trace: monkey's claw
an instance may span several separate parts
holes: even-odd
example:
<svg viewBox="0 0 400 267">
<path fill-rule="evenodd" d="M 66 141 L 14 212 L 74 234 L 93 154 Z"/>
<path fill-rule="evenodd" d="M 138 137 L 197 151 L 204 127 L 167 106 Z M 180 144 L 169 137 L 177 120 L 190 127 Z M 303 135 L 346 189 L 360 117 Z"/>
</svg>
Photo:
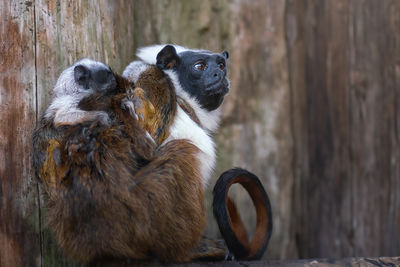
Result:
<svg viewBox="0 0 400 267">
<path fill-rule="evenodd" d="M 130 96 L 127 96 L 127 97 L 121 100 L 121 109 L 129 111 L 130 115 L 137 120 L 138 120 L 138 117 L 135 111 L 135 106 Z"/>
</svg>

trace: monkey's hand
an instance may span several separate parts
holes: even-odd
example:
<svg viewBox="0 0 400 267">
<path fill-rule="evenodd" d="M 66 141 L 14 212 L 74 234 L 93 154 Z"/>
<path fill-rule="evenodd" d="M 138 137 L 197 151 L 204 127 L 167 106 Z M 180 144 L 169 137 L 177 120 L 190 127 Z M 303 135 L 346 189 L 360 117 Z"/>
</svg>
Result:
<svg viewBox="0 0 400 267">
<path fill-rule="evenodd" d="M 144 90 L 141 88 L 137 87 L 133 90 L 128 90 L 127 95 L 128 99 L 131 99 L 135 115 L 143 129 L 147 130 L 153 137 L 155 130 L 154 122 L 156 115 L 156 111 L 153 105 L 150 101 L 146 96 Z"/>
<path fill-rule="evenodd" d="M 137 120 L 138 120 L 138 117 L 135 111 L 135 107 L 132 100 L 130 98 L 126 97 L 121 100 L 121 109 L 126 110 L 130 113 L 131 116 Z"/>
<path fill-rule="evenodd" d="M 40 177 L 49 189 L 53 189 L 55 190 L 66 175 L 68 170 L 68 166 L 63 164 L 62 155 L 62 148 L 59 142 L 55 139 L 51 139 L 47 147 L 46 154 L 46 158 L 40 171 Z"/>
</svg>

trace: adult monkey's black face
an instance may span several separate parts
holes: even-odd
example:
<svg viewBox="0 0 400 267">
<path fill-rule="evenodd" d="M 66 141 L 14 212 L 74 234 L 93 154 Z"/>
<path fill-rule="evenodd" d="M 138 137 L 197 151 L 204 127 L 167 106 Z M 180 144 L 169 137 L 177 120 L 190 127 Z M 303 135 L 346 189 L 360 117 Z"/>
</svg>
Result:
<svg viewBox="0 0 400 267">
<path fill-rule="evenodd" d="M 226 66 L 226 60 L 228 57 L 228 53 L 224 52 L 220 54 L 214 53 L 207 51 L 186 51 L 179 54 L 180 62 L 176 68 L 179 78 L 179 80 L 184 90 L 197 99 L 202 107 L 210 111 L 217 109 L 221 104 L 225 95 L 229 92 L 229 82 L 226 77 L 227 73 Z"/>
</svg>

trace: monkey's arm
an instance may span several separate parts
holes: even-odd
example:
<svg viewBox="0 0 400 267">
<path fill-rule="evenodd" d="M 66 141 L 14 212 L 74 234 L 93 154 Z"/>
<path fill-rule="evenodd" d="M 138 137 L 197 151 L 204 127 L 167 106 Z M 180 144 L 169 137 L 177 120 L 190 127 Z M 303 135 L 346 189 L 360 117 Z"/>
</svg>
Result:
<svg viewBox="0 0 400 267">
<path fill-rule="evenodd" d="M 71 109 L 66 113 L 62 113 L 56 114 L 56 115 L 54 119 L 54 125 L 57 127 L 71 125 L 75 125 L 80 123 L 98 121 L 102 124 L 104 125 L 108 125 L 110 124 L 110 120 L 109 116 L 106 112 L 102 111 L 85 111 L 78 109 Z"/>
<path fill-rule="evenodd" d="M 78 104 L 78 108 L 79 108 L 85 111 L 93 111 L 97 110 L 102 111 L 110 111 L 111 107 L 112 107 L 111 102 L 112 104 L 112 96 L 99 93 L 94 93 L 92 94 L 87 96 L 82 99 Z"/>
<path fill-rule="evenodd" d="M 234 168 L 223 173 L 217 181 L 213 191 L 214 200 L 213 201 L 213 211 L 214 215 L 217 220 L 220 231 L 230 251 L 237 260 L 253 260 L 260 259 L 267 247 L 272 231 L 272 216 L 269 198 L 257 176 L 243 169 L 238 168 Z M 250 195 L 256 210 L 257 218 L 257 224 L 253 239 L 249 241 L 242 221 L 234 203 L 228 196 L 229 187 L 234 183 L 238 183 L 242 185 Z"/>
<path fill-rule="evenodd" d="M 126 93 L 134 88 L 134 84 L 128 80 L 117 74 L 114 74 L 115 80 L 116 78 L 117 85 L 114 89 L 103 92 L 96 92 L 92 93 L 85 97 L 80 100 L 78 104 L 78 108 L 87 111 L 103 111 L 110 112 L 113 107 L 112 103 L 114 97 Z"/>
</svg>

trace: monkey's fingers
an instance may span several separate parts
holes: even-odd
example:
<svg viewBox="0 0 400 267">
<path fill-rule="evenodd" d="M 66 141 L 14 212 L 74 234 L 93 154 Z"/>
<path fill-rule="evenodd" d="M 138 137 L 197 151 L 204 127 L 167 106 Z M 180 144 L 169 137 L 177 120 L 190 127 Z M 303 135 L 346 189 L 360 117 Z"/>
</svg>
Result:
<svg viewBox="0 0 400 267">
<path fill-rule="evenodd" d="M 214 215 L 217 220 L 220 231 L 230 251 L 237 260 L 253 260 L 260 259 L 266 250 L 272 231 L 272 217 L 271 208 L 268 196 L 257 176 L 243 169 L 237 168 L 233 168 L 223 173 L 218 180 L 213 191 L 213 211 Z M 250 195 L 256 210 L 257 220 L 256 230 L 254 234 L 253 239 L 249 242 L 247 237 L 247 233 L 239 214 L 233 201 L 228 198 L 228 193 L 230 186 L 235 183 L 240 183 Z"/>
<path fill-rule="evenodd" d="M 128 97 L 121 100 L 121 107 L 123 110 L 127 110 L 134 119 L 138 120 L 138 117 L 135 110 L 135 106 L 133 102 L 130 98 L 129 99 Z"/>
</svg>

